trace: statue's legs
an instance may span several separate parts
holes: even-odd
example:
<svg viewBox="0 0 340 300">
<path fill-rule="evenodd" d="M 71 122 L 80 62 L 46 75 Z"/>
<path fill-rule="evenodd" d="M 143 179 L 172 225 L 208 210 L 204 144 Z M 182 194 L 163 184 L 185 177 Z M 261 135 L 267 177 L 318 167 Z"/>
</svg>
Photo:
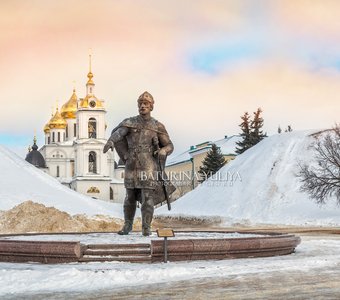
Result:
<svg viewBox="0 0 340 300">
<path fill-rule="evenodd" d="M 141 192 L 142 204 L 141 208 L 142 218 L 142 234 L 145 236 L 149 236 L 151 233 L 151 224 L 153 216 L 154 210 L 154 194 L 153 190 L 142 189 Z"/>
<path fill-rule="evenodd" d="M 126 189 L 126 197 L 124 201 L 124 224 L 122 228 L 118 233 L 118 234 L 123 235 L 127 235 L 132 229 L 133 222 L 136 210 L 136 203 L 137 199 L 136 198 L 136 190 L 134 189 Z"/>
</svg>

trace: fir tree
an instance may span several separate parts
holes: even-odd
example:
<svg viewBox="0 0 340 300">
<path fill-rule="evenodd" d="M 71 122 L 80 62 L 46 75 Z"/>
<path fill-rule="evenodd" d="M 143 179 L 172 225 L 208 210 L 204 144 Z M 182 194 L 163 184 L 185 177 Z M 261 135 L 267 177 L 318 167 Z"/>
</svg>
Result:
<svg viewBox="0 0 340 300">
<path fill-rule="evenodd" d="M 202 182 L 217 172 L 226 162 L 224 157 L 219 147 L 216 146 L 216 144 L 212 144 L 212 147 L 207 154 L 198 172 L 201 176 L 202 180 L 200 181 Z"/>
<path fill-rule="evenodd" d="M 282 131 L 281 127 L 279 125 L 278 130 L 279 135 Z"/>
<path fill-rule="evenodd" d="M 250 136 L 251 146 L 254 146 L 264 138 L 267 137 L 266 133 L 263 133 L 262 129 L 264 121 L 262 117 L 261 118 L 262 109 L 260 108 L 258 108 L 256 112 L 252 113 L 254 114 L 254 117 L 252 121 L 251 120 L 250 131 Z"/>
<path fill-rule="evenodd" d="M 262 129 L 264 121 L 261 115 L 262 111 L 259 107 L 256 112 L 253 112 L 254 116 L 253 120 L 250 120 L 250 117 L 247 111 L 241 118 L 242 122 L 240 125 L 242 132 L 240 135 L 243 139 L 236 143 L 238 147 L 236 149 L 236 153 L 239 155 L 259 142 L 265 137 L 267 137 L 266 133 L 263 133 Z"/>
<path fill-rule="evenodd" d="M 236 151 L 237 154 L 241 154 L 242 153 L 251 147 L 250 127 L 250 117 L 248 113 L 249 112 L 245 112 L 243 116 L 241 116 L 242 122 L 239 126 L 241 127 L 242 133 L 239 135 L 242 137 L 242 141 L 236 142 L 237 146 Z"/>
</svg>

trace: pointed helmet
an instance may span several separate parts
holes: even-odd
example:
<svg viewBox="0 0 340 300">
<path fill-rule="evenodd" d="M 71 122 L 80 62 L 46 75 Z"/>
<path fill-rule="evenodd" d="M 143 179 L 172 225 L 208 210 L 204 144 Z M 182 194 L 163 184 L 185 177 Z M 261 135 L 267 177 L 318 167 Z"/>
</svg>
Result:
<svg viewBox="0 0 340 300">
<path fill-rule="evenodd" d="M 148 101 L 151 105 L 152 110 L 153 109 L 154 101 L 153 96 L 149 93 L 146 91 L 140 95 L 137 101 L 139 104 L 139 102 L 145 100 L 143 101 Z"/>
</svg>

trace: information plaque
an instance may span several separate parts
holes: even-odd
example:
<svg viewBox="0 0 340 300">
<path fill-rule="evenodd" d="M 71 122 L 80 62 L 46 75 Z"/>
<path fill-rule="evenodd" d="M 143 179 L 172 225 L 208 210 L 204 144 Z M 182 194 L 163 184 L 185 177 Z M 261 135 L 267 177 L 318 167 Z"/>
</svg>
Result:
<svg viewBox="0 0 340 300">
<path fill-rule="evenodd" d="M 173 229 L 169 228 L 164 228 L 162 229 L 158 229 L 156 230 L 158 237 L 163 237 L 164 239 L 164 263 L 167 263 L 168 254 L 167 247 L 167 238 L 170 237 L 174 237 L 175 235 Z"/>
<path fill-rule="evenodd" d="M 165 229 L 157 229 L 157 233 L 158 237 L 174 237 L 175 235 L 173 229 L 167 228 L 163 228 Z"/>
</svg>

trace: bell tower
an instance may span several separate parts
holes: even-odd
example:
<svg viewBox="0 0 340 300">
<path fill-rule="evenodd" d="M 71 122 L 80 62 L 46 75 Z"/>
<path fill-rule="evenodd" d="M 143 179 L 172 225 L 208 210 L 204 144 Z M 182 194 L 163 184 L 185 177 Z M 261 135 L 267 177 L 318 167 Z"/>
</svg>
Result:
<svg viewBox="0 0 340 300">
<path fill-rule="evenodd" d="M 87 75 L 86 92 L 86 96 L 79 99 L 76 114 L 76 119 L 77 135 L 74 142 L 75 148 L 75 175 L 71 183 L 72 188 L 80 192 L 95 198 L 109 199 L 110 185 L 111 178 L 109 172 L 108 161 L 110 158 L 108 155 L 103 153 L 103 148 L 106 142 L 105 135 L 105 119 L 106 111 L 104 105 L 104 100 L 99 99 L 95 96 L 94 91 L 95 85 L 93 80 L 92 65 L 92 55 L 89 53 L 89 71 Z"/>
</svg>

